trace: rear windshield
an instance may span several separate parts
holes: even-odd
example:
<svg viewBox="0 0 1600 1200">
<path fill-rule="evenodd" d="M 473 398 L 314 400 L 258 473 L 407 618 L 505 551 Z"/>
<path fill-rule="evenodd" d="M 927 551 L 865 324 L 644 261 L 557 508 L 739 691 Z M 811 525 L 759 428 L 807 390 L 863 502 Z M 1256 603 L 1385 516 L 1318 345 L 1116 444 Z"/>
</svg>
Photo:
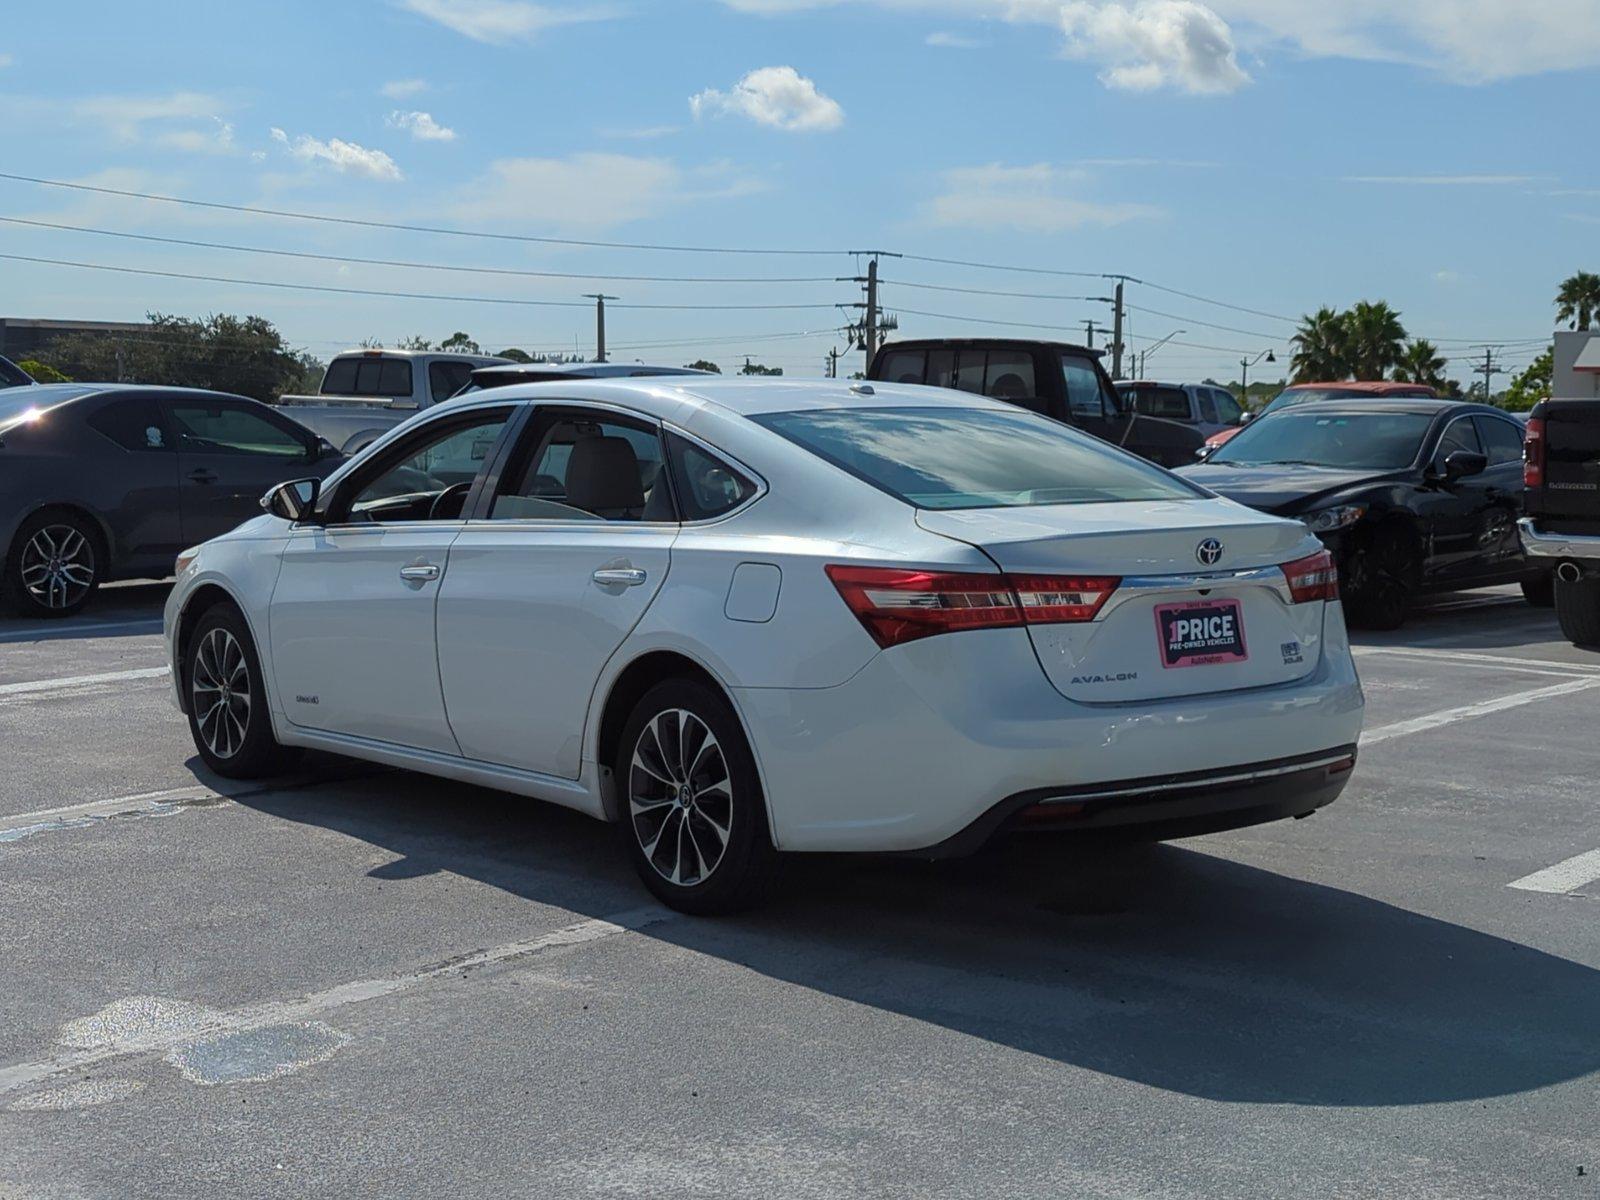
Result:
<svg viewBox="0 0 1600 1200">
<path fill-rule="evenodd" d="M 1368 469 L 1398 469 L 1413 463 L 1434 417 L 1425 414 L 1382 412 L 1310 412 L 1289 410 L 1258 418 L 1213 453 L 1207 463 L 1242 465 L 1286 464 Z"/>
<path fill-rule="evenodd" d="M 1181 480 L 1064 425 L 1020 411 L 938 408 L 815 410 L 757 415 L 751 419 L 825 460 L 909 504 L 926 509 L 967 509 L 1109 502 L 1196 499 L 1204 494 Z"/>
<path fill-rule="evenodd" d="M 335 358 L 327 369 L 319 393 L 326 395 L 390 397 L 410 397 L 413 389 L 412 366 L 409 360 L 364 355 Z"/>
<path fill-rule="evenodd" d="M 1181 389 L 1138 385 L 1118 389 L 1125 400 L 1131 399 L 1134 411 L 1142 415 L 1187 421 L 1191 418 L 1189 396 Z"/>
</svg>

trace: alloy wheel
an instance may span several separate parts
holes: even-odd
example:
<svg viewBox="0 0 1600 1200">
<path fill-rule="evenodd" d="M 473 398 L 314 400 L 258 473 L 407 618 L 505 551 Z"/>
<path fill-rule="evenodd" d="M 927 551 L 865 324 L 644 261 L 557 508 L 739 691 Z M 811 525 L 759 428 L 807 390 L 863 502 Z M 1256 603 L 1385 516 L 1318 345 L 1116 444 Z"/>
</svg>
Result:
<svg viewBox="0 0 1600 1200">
<path fill-rule="evenodd" d="M 719 743 L 705 722 L 686 709 L 674 708 L 657 713 L 641 730 L 630 761 L 628 792 L 632 827 L 645 858 L 662 878 L 678 886 L 697 886 L 712 875 L 727 849 L 733 817 L 733 796 L 729 767 Z"/>
<path fill-rule="evenodd" d="M 205 634 L 197 650 L 192 671 L 191 700 L 199 733 L 212 753 L 222 759 L 232 758 L 242 747 L 249 724 L 252 701 L 248 666 L 240 643 L 226 628 L 214 628 Z"/>
<path fill-rule="evenodd" d="M 95 556 L 92 544 L 80 530 L 69 524 L 57 524 L 41 527 L 23 547 L 20 562 L 20 579 L 28 594 L 42 607 L 52 610 L 66 610 L 81 601 L 93 585 L 95 578 Z"/>
</svg>

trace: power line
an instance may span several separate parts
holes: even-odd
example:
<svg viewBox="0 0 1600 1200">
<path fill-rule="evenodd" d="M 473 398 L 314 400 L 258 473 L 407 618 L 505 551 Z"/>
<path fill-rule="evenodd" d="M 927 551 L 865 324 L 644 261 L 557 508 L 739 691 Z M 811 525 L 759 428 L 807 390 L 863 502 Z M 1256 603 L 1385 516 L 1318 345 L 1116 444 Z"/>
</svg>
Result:
<svg viewBox="0 0 1600 1200">
<path fill-rule="evenodd" d="M 534 307 L 588 309 L 589 305 L 580 302 L 391 291 L 247 279 L 168 271 L 0 253 L 0 259 L 128 274 L 256 287 L 397 299 L 408 299 Z M 721 305 L 679 304 L 626 304 L 613 307 L 633 310 L 696 311 L 761 311 L 832 310 L 835 304 L 743 304 Z"/>
<path fill-rule="evenodd" d="M 0 215 L 0 222 L 17 225 L 163 244 L 337 263 L 501 276 L 609 282 L 744 284 L 810 284 L 835 282 L 835 277 L 742 277 L 599 274 L 471 266 L 338 255 L 171 237 L 58 223 Z"/>
<path fill-rule="evenodd" d="M 935 264 L 1018 273 L 1065 277 L 1105 279 L 1119 277 L 1105 273 L 1016 266 L 912 254 L 904 254 L 900 256 L 907 260 Z M 0 177 L 5 177 L 1 172 Z"/>
<path fill-rule="evenodd" d="M 1266 333 L 1209 322 L 1190 316 L 1175 314 L 1131 304 L 1126 304 L 1128 309 L 1177 321 L 1181 321 L 1200 326 L 1221 331 L 1238 333 L 1248 336 L 1275 340 L 1281 337 L 1281 334 Z"/>
<path fill-rule="evenodd" d="M 1176 295 L 1202 303 L 1292 324 L 1298 324 L 1297 318 L 1288 317 L 1222 301 L 1144 280 L 1137 280 L 1144 286 L 1150 287 L 1156 290 Z"/>
<path fill-rule="evenodd" d="M 938 285 L 894 279 L 882 279 L 879 283 L 906 288 L 964 294 L 1030 300 L 1071 301 L 1096 301 L 1096 297 L 1077 295 L 1031 293 L 969 288 L 946 285 Z"/>
<path fill-rule="evenodd" d="M 573 246 L 577 247 L 688 253 L 742 255 L 842 256 L 849 253 L 843 250 L 711 247 L 684 245 L 618 242 L 503 233 L 371 220 L 208 201 L 29 176 L 0 171 L 0 178 L 46 186 L 99 194 L 248 214 L 361 227 L 500 241 Z"/>
</svg>

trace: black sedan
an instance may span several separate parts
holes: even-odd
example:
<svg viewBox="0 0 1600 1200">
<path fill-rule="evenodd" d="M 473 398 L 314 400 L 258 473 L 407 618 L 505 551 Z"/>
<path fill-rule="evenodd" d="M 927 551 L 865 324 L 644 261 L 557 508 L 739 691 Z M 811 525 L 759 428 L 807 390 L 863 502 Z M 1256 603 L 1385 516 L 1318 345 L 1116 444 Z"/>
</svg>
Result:
<svg viewBox="0 0 1600 1200">
<path fill-rule="evenodd" d="M 1294 407 L 1253 421 L 1203 463 L 1184 468 L 1178 473 L 1222 495 L 1262 511 L 1304 520 L 1335 553 L 1346 609 L 1353 623 L 1376 629 L 1398 628 L 1417 594 L 1518 582 L 1531 603 L 1550 604 L 1551 582 L 1548 571 L 1524 558 L 1516 530 L 1523 503 L 1522 460 L 1523 427 L 1510 414 L 1486 405 L 1427 399 L 1326 401 Z"/>
<path fill-rule="evenodd" d="M 18 613 L 39 617 L 65 616 L 85 606 L 101 583 L 114 579 L 166 577 L 180 549 L 223 533 L 259 512 L 259 498 L 274 485 L 290 478 L 328 474 L 343 460 L 338 452 L 303 427 L 253 399 L 204 391 L 107 384 L 56 384 L 0 391 L 0 594 Z"/>
</svg>

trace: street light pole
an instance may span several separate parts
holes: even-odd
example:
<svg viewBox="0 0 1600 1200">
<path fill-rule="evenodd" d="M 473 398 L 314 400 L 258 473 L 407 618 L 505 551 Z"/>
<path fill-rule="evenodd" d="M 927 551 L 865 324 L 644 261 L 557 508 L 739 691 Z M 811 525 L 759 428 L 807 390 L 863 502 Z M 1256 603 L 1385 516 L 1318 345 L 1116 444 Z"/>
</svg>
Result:
<svg viewBox="0 0 1600 1200">
<path fill-rule="evenodd" d="M 1138 377 L 1142 379 L 1146 378 L 1145 371 L 1148 355 L 1158 350 L 1174 338 L 1180 335 L 1187 333 L 1187 329 L 1176 329 L 1143 351 L 1139 355 L 1139 366 Z"/>
<path fill-rule="evenodd" d="M 1270 363 L 1276 363 L 1275 353 L 1269 348 L 1257 354 L 1253 359 L 1247 357 L 1240 360 L 1242 372 L 1241 377 L 1241 392 L 1240 401 L 1241 407 L 1248 408 L 1248 370 L 1263 359 Z"/>
</svg>

